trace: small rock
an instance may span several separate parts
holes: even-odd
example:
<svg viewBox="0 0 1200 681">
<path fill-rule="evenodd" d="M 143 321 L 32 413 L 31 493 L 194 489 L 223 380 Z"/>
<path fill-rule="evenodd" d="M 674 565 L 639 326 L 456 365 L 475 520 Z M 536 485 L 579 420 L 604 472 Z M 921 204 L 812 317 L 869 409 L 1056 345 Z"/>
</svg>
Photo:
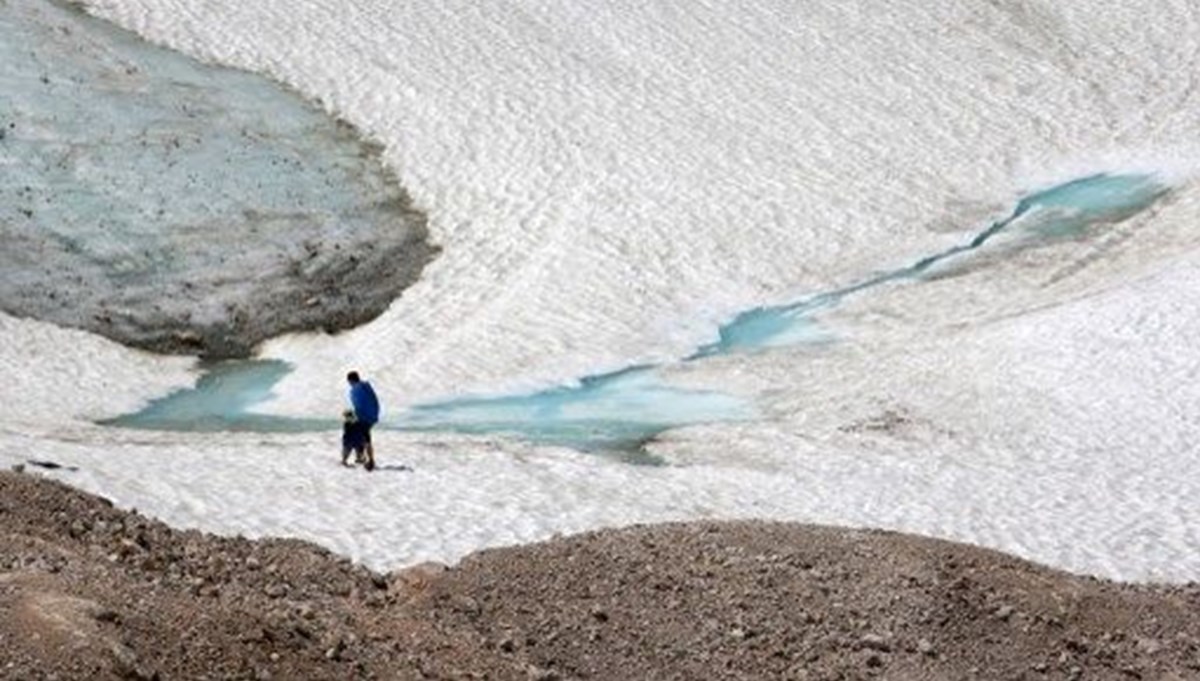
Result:
<svg viewBox="0 0 1200 681">
<path fill-rule="evenodd" d="M 140 666 L 138 656 L 129 646 L 119 643 L 114 643 L 110 648 L 113 658 L 112 670 L 119 677 L 130 679 L 150 679 L 158 676 L 149 672 Z"/>
<path fill-rule="evenodd" d="M 920 638 L 917 643 L 917 650 L 922 654 L 932 656 L 936 654 L 935 646 L 926 638 Z"/>
<path fill-rule="evenodd" d="M 598 606 L 593 606 L 589 612 L 590 616 L 600 622 L 608 622 L 609 616 L 605 610 Z"/>
<path fill-rule="evenodd" d="M 1090 647 L 1088 642 L 1086 640 L 1078 639 L 1068 639 L 1065 643 L 1067 650 L 1079 654 L 1087 653 Z"/>
<path fill-rule="evenodd" d="M 995 610 L 995 615 L 998 619 L 1005 620 L 1009 619 L 1014 614 L 1014 607 L 1006 604 L 999 607 Z"/>
<path fill-rule="evenodd" d="M 558 681 L 562 678 L 559 673 L 553 670 L 540 668 L 535 666 L 528 667 L 528 678 L 532 681 Z"/>
<path fill-rule="evenodd" d="M 193 330 L 184 330 L 180 331 L 175 331 L 173 334 L 175 341 L 186 346 L 194 346 L 203 344 L 203 337 L 197 332 Z"/>
<path fill-rule="evenodd" d="M 862 648 L 883 652 L 890 652 L 892 648 L 888 637 L 876 634 L 866 634 L 860 638 L 859 643 Z"/>
<path fill-rule="evenodd" d="M 370 577 L 372 584 L 378 589 L 383 590 L 387 590 L 388 586 L 387 578 L 382 574 L 371 572 Z"/>
<path fill-rule="evenodd" d="M 399 590 L 409 589 L 414 590 L 420 590 L 425 588 L 449 570 L 448 566 L 442 563 L 430 561 L 397 571 L 391 574 L 390 587 Z"/>
<path fill-rule="evenodd" d="M 1151 638 L 1139 638 L 1137 641 L 1137 649 L 1144 654 L 1153 655 L 1161 651 L 1163 646 L 1158 640 Z"/>
<path fill-rule="evenodd" d="M 453 607 L 460 612 L 472 616 L 477 616 L 482 613 L 482 609 L 478 602 L 474 598 L 467 596 L 463 596 L 453 600 Z"/>
</svg>

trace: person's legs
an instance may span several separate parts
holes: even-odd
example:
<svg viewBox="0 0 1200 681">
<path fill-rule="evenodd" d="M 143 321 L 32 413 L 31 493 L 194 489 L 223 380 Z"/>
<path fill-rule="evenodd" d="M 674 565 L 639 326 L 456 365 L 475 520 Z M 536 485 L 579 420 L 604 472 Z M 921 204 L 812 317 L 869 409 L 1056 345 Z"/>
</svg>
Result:
<svg viewBox="0 0 1200 681">
<path fill-rule="evenodd" d="M 364 463 L 364 452 L 366 440 L 366 429 L 362 424 L 356 423 L 348 423 L 345 428 L 343 438 L 343 465 L 350 465 L 347 463 L 350 452 L 355 453 L 355 463 Z"/>
<path fill-rule="evenodd" d="M 364 431 L 366 455 L 365 467 L 369 472 L 375 468 L 375 459 L 371 433 L 372 424 L 364 425 Z"/>
</svg>

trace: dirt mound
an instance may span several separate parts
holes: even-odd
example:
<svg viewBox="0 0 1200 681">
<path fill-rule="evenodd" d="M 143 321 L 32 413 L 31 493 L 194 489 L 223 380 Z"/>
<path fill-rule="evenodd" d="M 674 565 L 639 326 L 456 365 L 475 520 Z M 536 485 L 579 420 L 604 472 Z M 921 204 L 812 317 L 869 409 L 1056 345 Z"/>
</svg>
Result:
<svg viewBox="0 0 1200 681">
<path fill-rule="evenodd" d="M 664 525 L 597 532 L 535 545 L 479 552 L 453 568 L 430 564 L 380 576 L 308 543 L 289 540 L 246 540 L 178 530 L 37 476 L 3 473 L 0 484 L 0 678 L 238 678 L 747 679 L 951 679 L 1200 679 L 1200 587 L 1127 585 L 1073 576 L 979 548 L 890 533 L 751 522 Z"/>
</svg>

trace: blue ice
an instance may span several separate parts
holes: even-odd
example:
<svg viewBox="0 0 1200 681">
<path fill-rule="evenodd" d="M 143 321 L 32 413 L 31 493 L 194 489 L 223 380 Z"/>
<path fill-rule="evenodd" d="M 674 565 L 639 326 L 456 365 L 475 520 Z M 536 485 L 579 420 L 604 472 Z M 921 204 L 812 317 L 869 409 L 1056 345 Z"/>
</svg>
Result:
<svg viewBox="0 0 1200 681">
<path fill-rule="evenodd" d="M 505 433 L 533 441 L 566 445 L 581 449 L 624 449 L 633 447 L 666 430 L 690 424 L 750 418 L 754 412 L 743 400 L 717 392 L 684 389 L 665 384 L 657 377 L 654 367 L 636 367 L 626 370 L 584 378 L 578 385 L 558 387 L 529 394 L 491 398 L 466 398 L 418 406 L 402 417 L 403 428 L 417 430 L 445 430 L 470 433 Z"/>
<path fill-rule="evenodd" d="M 699 349 L 693 358 L 757 350 L 806 342 L 830 340 L 829 334 L 822 332 L 814 317 L 815 313 L 834 307 L 847 297 L 878 286 L 920 276 L 940 262 L 975 251 L 1001 232 L 1019 227 L 1034 239 L 1077 236 L 1093 225 L 1123 220 L 1146 208 L 1166 192 L 1166 187 L 1152 176 L 1141 174 L 1096 174 L 1045 189 L 1022 198 L 1007 217 L 992 223 L 966 243 L 921 259 L 907 266 L 883 273 L 842 288 L 820 293 L 790 304 L 757 308 L 742 313 L 719 329 L 716 341 Z"/>
<path fill-rule="evenodd" d="M 90 330 L 126 344 L 173 350 L 205 349 L 210 355 L 245 355 L 262 336 L 328 324 L 343 326 L 337 319 L 367 319 L 415 276 L 428 252 L 421 242 L 423 225 L 408 207 L 405 192 L 378 160 L 375 147 L 296 93 L 257 74 L 201 63 L 85 14 L 78 3 L 0 0 L 0 288 L 0 309 L 12 314 Z M 324 284 L 356 276 L 363 280 L 352 299 Z"/>
<path fill-rule="evenodd" d="M 422 432 L 445 431 L 479 435 L 494 434 L 511 436 L 533 442 L 567 446 L 581 450 L 637 450 L 643 442 L 668 429 L 690 424 L 752 417 L 753 412 L 744 401 L 720 393 L 671 387 L 658 379 L 652 367 L 640 367 L 589 377 L 574 386 L 564 386 L 522 395 L 495 397 L 472 397 L 420 405 L 380 424 L 380 428 Z M 257 414 L 250 408 L 271 398 L 274 385 L 292 369 L 287 363 L 271 360 L 223 362 L 209 367 L 194 388 L 181 390 L 157 400 L 139 412 L 103 422 L 107 425 L 158 430 L 288 432 L 336 428 L 339 419 L 304 419 Z"/>
<path fill-rule="evenodd" d="M 288 432 L 332 429 L 340 422 L 336 415 L 326 419 L 304 419 L 256 414 L 250 409 L 272 397 L 274 385 L 292 370 L 288 363 L 276 360 L 223 361 L 208 366 L 194 387 L 180 390 L 154 401 L 138 412 L 102 422 L 107 425 L 154 430 Z"/>
<path fill-rule="evenodd" d="M 1031 195 L 1021 201 L 1014 212 L 1013 219 L 1021 217 L 1035 218 L 1035 224 L 1028 227 L 1041 234 L 1051 236 L 1077 236 L 1092 224 L 1116 222 L 1130 217 L 1151 205 L 1167 191 L 1166 187 L 1152 175 L 1136 174 L 1099 174 L 1069 182 Z"/>
<path fill-rule="evenodd" d="M 72 16 L 81 11 L 46 2 L 37 6 L 47 17 L 36 18 L 17 6 L 0 13 L 0 134 L 0 163 L 4 179 L 0 195 L 21 206 L 20 198 L 5 192 L 28 193 L 34 228 L 52 231 L 73 249 L 114 262 L 115 274 L 156 269 L 165 274 L 177 269 L 179 253 L 222 232 L 227 224 L 265 232 L 254 237 L 284 241 L 301 216 L 339 223 L 335 231 L 350 232 L 368 225 L 369 207 L 389 193 L 390 177 L 372 177 L 359 160 L 365 149 L 348 128 L 334 124 L 325 113 L 292 92 L 253 73 L 203 64 L 105 23 Z M 242 254 L 212 249 L 210 266 L 219 267 Z M 251 219 L 242 213 L 255 210 L 262 219 Z M 230 232 L 224 239 L 250 238 Z"/>
</svg>

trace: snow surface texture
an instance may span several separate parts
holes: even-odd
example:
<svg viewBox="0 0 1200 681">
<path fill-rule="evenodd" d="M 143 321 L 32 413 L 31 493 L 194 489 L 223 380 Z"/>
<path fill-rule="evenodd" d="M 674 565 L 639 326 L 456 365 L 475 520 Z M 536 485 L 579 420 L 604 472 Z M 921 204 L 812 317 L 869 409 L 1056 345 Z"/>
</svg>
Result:
<svg viewBox="0 0 1200 681">
<path fill-rule="evenodd" d="M 688 390 L 663 384 L 658 376 L 666 366 L 643 365 L 581 379 L 578 384 L 522 394 L 458 399 L 419 405 L 383 421 L 391 429 L 505 434 L 537 442 L 561 444 L 585 451 L 620 450 L 641 453 L 652 439 L 665 431 L 685 425 L 751 418 L 755 413 L 742 401 L 711 391 Z M 1113 176 L 1102 174 L 1054 186 L 1021 199 L 1008 217 L 994 222 L 966 243 L 923 258 L 911 265 L 876 275 L 832 291 L 821 292 L 789 305 L 756 308 L 741 314 L 719 329 L 720 341 L 705 346 L 684 361 L 697 361 L 715 356 L 804 343 L 825 343 L 835 339 L 814 322 L 815 314 L 840 305 L 846 298 L 898 283 L 920 281 L 944 268 L 948 261 L 958 264 L 999 241 L 1008 259 L 1026 249 L 1046 244 L 1047 239 L 1085 236 L 1095 225 L 1120 223 L 1148 208 L 1167 193 L 1167 188 L 1145 175 Z M 292 432 L 332 427 L 328 419 L 291 417 L 257 413 L 253 409 L 271 397 L 274 386 L 292 367 L 278 359 L 222 363 L 208 370 L 195 387 L 156 400 L 140 412 L 105 422 L 116 426 L 174 430 L 250 430 L 262 432 Z"/>
<path fill-rule="evenodd" d="M 434 252 L 424 241 L 425 221 L 378 158 L 377 149 L 297 95 L 256 74 L 204 65 L 67 7 L 39 1 L 14 0 L 0 9 L 0 166 L 5 174 L 0 193 L 0 310 L 89 330 L 137 347 L 210 356 L 247 356 L 258 342 L 288 330 L 350 328 L 376 317 L 415 278 Z"/>
<path fill-rule="evenodd" d="M 31 322 L 4 321 L 5 411 L 0 459 L 49 458 L 81 469 L 62 478 L 175 523 L 229 533 L 304 536 L 379 567 L 460 556 L 473 549 L 606 525 L 701 517 L 758 517 L 885 527 L 980 543 L 1069 569 L 1119 578 L 1185 580 L 1200 577 L 1200 478 L 1194 443 L 1200 441 L 1198 247 L 1196 36 L 1200 35 L 1194 2 L 876 3 L 602 3 L 263 3 L 114 0 L 94 3 L 96 12 L 189 54 L 268 74 L 320 102 L 385 145 L 384 158 L 429 216 L 431 236 L 444 252 L 382 317 L 352 332 L 280 337 L 259 354 L 296 365 L 264 408 L 283 415 L 337 414 L 343 399 L 345 369 L 358 367 L 376 385 L 388 411 L 434 400 L 540 388 L 634 364 L 672 362 L 717 339 L 719 326 L 743 310 L 791 303 L 959 245 L 1008 212 L 1021 194 L 1101 172 L 1156 174 L 1172 191 L 1142 214 L 1034 248 L 990 251 L 939 270 L 924 281 L 849 298 L 815 319 L 839 340 L 671 365 L 662 380 L 753 400 L 759 419 L 669 430 L 649 450 L 667 465 L 654 467 L 496 438 L 383 432 L 376 443 L 384 469 L 373 475 L 337 468 L 337 434 L 162 434 L 102 428 L 69 418 L 126 413 L 134 393 L 148 401 L 187 381 L 181 367 L 91 341 Z M 77 379 L 61 366 L 82 352 L 102 363 Z"/>
</svg>

